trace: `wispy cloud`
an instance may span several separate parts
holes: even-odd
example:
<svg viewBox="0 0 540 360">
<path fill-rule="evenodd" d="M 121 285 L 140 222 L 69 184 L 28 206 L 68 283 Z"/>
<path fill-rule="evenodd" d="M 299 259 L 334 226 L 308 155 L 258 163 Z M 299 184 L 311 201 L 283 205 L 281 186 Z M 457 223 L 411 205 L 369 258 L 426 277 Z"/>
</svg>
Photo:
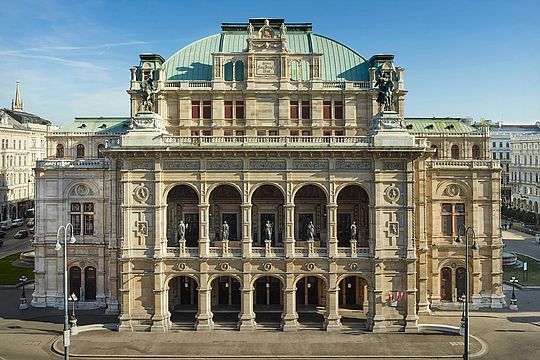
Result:
<svg viewBox="0 0 540 360">
<path fill-rule="evenodd" d="M 57 62 L 79 68 L 87 69 L 100 70 L 104 70 L 105 68 L 89 62 L 77 60 L 73 60 L 55 56 L 43 55 L 36 55 L 28 54 L 23 51 L 17 51 L 9 50 L 7 51 L 0 51 L 0 56 L 7 56 L 23 58 L 45 60 Z"/>
<path fill-rule="evenodd" d="M 109 49 L 115 47 L 126 46 L 147 44 L 149 42 L 143 41 L 126 41 L 128 42 L 123 42 L 100 44 L 96 45 L 84 46 L 49 46 L 35 47 L 24 49 L 24 51 L 52 51 L 73 50 L 81 50 L 104 49 Z"/>
</svg>

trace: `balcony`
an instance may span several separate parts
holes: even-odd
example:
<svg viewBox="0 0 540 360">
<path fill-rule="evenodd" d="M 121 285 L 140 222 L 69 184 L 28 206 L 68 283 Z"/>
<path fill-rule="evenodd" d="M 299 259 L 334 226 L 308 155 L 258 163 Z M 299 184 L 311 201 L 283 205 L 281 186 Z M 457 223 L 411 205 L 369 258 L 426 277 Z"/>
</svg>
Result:
<svg viewBox="0 0 540 360">
<path fill-rule="evenodd" d="M 36 169 L 43 170 L 49 170 L 53 169 L 57 170 L 62 169 L 109 169 L 109 160 L 105 158 L 82 158 L 78 159 L 54 159 L 36 160 Z"/>
</svg>

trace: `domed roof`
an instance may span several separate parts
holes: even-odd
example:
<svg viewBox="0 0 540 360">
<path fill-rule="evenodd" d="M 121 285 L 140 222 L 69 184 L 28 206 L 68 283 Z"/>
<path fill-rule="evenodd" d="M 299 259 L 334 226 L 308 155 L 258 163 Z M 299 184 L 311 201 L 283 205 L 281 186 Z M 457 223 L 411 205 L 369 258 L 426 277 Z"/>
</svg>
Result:
<svg viewBox="0 0 540 360">
<path fill-rule="evenodd" d="M 370 62 L 353 50 L 335 40 L 311 32 L 311 24 L 287 24 L 287 46 L 292 53 L 323 53 L 322 76 L 322 81 L 364 81 L 369 80 L 369 72 Z M 223 24 L 221 33 L 212 35 L 199 40 L 188 45 L 174 54 L 163 64 L 167 80 L 212 80 L 212 52 L 242 52 L 247 48 L 247 23 L 233 26 L 229 24 Z"/>
</svg>

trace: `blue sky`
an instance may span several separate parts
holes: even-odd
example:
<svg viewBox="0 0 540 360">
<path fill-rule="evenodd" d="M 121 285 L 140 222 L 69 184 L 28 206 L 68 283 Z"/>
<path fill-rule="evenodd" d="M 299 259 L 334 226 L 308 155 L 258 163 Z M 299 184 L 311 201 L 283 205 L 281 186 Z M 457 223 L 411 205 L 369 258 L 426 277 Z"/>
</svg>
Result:
<svg viewBox="0 0 540 360">
<path fill-rule="evenodd" d="M 483 1 L 415 1 L 317 1 L 274 0 L 270 1 L 54 1 L 0 0 L 0 107 L 10 107 L 16 80 L 20 80 L 25 109 L 60 124 L 68 123 L 76 116 L 123 116 L 129 114 L 129 102 L 126 90 L 129 85 L 129 68 L 138 63 L 138 55 L 143 52 L 155 52 L 166 58 L 189 43 L 205 36 L 219 32 L 221 22 L 244 22 L 251 17 L 269 17 L 284 18 L 290 22 L 313 22 L 314 32 L 341 41 L 367 58 L 378 53 L 393 53 L 397 65 L 405 68 L 405 85 L 409 92 L 405 104 L 406 116 L 471 116 L 476 119 L 485 118 L 506 123 L 531 123 L 540 119 L 540 1 Z"/>
</svg>

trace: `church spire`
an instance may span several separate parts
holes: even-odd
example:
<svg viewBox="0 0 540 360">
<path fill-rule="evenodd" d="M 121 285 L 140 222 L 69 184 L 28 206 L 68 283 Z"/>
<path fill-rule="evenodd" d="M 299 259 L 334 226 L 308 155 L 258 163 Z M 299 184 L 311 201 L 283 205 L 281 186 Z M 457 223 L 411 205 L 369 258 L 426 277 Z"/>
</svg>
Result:
<svg viewBox="0 0 540 360">
<path fill-rule="evenodd" d="M 15 99 L 12 100 L 12 110 L 15 111 L 24 111 L 23 104 L 23 102 L 20 95 L 19 83 L 18 79 L 16 83 L 16 88 Z"/>
</svg>

